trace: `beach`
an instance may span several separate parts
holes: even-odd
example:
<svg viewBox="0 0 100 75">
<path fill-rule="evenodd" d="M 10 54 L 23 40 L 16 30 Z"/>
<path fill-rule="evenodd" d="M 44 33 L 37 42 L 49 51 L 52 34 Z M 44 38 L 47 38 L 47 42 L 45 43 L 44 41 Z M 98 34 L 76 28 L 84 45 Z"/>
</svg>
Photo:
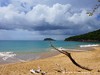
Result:
<svg viewBox="0 0 100 75">
<path fill-rule="evenodd" d="M 10 64 L 1 64 L 0 67 L 0 75 L 34 75 L 36 74 L 33 74 L 29 71 L 32 69 L 38 69 L 39 66 L 41 70 L 47 73 L 44 75 L 99 75 L 100 73 L 100 47 L 94 47 L 92 48 L 90 49 L 92 50 L 79 51 L 75 51 L 77 52 L 73 51 L 71 52 L 70 50 L 70 52 L 72 56 L 75 60 L 77 62 L 81 65 L 87 67 L 94 70 L 90 71 L 84 70 L 76 66 L 72 63 L 68 57 L 62 54 L 58 54 L 58 55 L 45 58 L 41 59 L 28 61 L 26 62 L 22 62 Z M 59 72 L 59 70 L 61 70 L 62 68 L 62 72 Z M 38 74 L 35 75 L 41 75 L 39 72 Z"/>
<path fill-rule="evenodd" d="M 55 50 L 50 46 L 50 42 L 46 41 L 38 40 L 0 40 L 0 64 L 4 64 L 13 63 L 26 61 L 35 60 L 43 58 L 44 58 L 50 57 L 57 54 L 59 53 L 55 52 Z M 89 47 L 94 46 L 96 45 L 96 46 L 100 44 L 99 42 L 82 42 L 70 41 L 66 41 L 68 42 L 61 40 L 57 40 L 59 41 L 53 41 L 52 44 L 58 48 L 60 48 L 58 49 L 62 48 L 68 51 L 78 51 L 91 50 L 91 48 Z"/>
<path fill-rule="evenodd" d="M 100 0 L 0 0 L 0 75 L 100 75 Z"/>
</svg>

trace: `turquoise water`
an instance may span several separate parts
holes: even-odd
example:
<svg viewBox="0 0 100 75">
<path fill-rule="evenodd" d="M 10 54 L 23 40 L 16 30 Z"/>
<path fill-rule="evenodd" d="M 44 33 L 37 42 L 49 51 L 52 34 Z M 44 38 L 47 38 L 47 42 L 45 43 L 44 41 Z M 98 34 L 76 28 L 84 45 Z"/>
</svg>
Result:
<svg viewBox="0 0 100 75">
<path fill-rule="evenodd" d="M 42 57 L 41 53 L 45 53 L 51 51 L 52 51 L 52 49 L 50 45 L 50 42 L 46 41 L 40 41 L 26 40 L 25 41 L 19 40 L 20 41 L 16 40 L 16 41 L 14 40 L 10 41 L 12 40 L 6 41 L 8 40 L 1 40 L 0 43 L 0 62 L 1 64 L 8 63 L 20 62 L 38 59 Z M 58 48 L 61 47 L 69 49 L 78 48 L 80 47 L 80 45 L 96 44 L 100 44 L 100 42 L 80 42 L 68 41 L 64 42 L 66 41 L 53 41 L 52 44 Z"/>
<path fill-rule="evenodd" d="M 1 40 L 0 43 L 0 52 L 10 52 L 8 51 L 13 52 L 43 52 L 50 51 L 51 50 L 50 43 L 47 41 L 40 41 L 26 40 L 25 41 L 21 40 L 11 40 L 13 41 L 9 40 Z M 71 48 L 69 49 L 71 49 L 79 47 L 81 45 L 93 44 L 97 44 L 100 43 L 100 42 L 81 42 L 67 41 L 68 42 L 64 41 L 55 41 L 51 43 L 57 47 Z"/>
</svg>

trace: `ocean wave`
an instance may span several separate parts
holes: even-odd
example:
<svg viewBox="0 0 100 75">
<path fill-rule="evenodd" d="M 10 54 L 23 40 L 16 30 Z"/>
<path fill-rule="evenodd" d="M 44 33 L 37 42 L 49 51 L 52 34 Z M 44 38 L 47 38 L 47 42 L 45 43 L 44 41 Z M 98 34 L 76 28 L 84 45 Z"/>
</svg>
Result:
<svg viewBox="0 0 100 75">
<path fill-rule="evenodd" d="M 62 50 L 67 50 L 67 49 L 60 47 L 56 49 Z M 53 52 L 55 49 L 51 49 Z"/>
<path fill-rule="evenodd" d="M 0 52 L 0 58 L 4 59 L 2 60 L 7 60 L 9 58 L 14 58 L 12 57 L 16 56 L 16 54 L 12 52 Z"/>
<path fill-rule="evenodd" d="M 80 45 L 81 49 L 83 47 L 95 47 L 100 45 L 98 44 L 89 44 L 87 45 Z"/>
</svg>

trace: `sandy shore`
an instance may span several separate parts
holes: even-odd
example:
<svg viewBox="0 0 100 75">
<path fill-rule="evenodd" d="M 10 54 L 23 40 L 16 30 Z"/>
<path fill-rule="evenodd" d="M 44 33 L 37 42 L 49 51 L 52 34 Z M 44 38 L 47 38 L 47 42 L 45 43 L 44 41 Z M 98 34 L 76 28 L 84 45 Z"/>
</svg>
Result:
<svg viewBox="0 0 100 75">
<path fill-rule="evenodd" d="M 62 54 L 57 55 L 52 57 L 50 57 L 43 59 L 35 60 L 27 62 L 23 62 L 11 64 L 0 65 L 0 75 L 36 75 L 31 73 L 30 74 L 30 69 L 38 69 L 38 65 L 41 69 L 41 70 L 47 72 L 46 75 L 100 75 L 100 47 L 95 47 L 94 46 L 95 50 L 91 50 L 93 49 L 87 51 L 75 52 L 71 52 L 72 56 L 77 62 L 83 66 L 85 66 L 94 70 L 90 71 L 88 71 L 81 69 L 74 65 L 72 63 L 69 58 Z M 60 71 L 60 69 L 64 70 L 62 72 L 58 72 L 59 69 Z M 65 70 L 66 68 L 66 74 L 65 72 L 64 68 Z M 40 74 L 35 74 L 38 75 L 42 75 Z M 61 66 L 58 66 L 59 65 Z"/>
</svg>

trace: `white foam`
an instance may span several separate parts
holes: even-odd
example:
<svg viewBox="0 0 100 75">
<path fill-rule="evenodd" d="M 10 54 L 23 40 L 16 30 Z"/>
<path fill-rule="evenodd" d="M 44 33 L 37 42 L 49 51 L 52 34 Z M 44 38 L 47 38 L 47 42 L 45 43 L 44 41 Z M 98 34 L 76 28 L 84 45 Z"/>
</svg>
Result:
<svg viewBox="0 0 100 75">
<path fill-rule="evenodd" d="M 58 47 L 60 48 L 56 48 L 62 51 L 63 50 L 69 50 L 61 47 Z M 55 49 L 50 49 L 53 51 L 55 51 Z"/>
<path fill-rule="evenodd" d="M 95 47 L 100 45 L 98 44 L 90 44 L 86 45 L 80 45 L 80 47 Z"/>
<path fill-rule="evenodd" d="M 62 50 L 67 50 L 67 49 L 60 47 L 57 49 Z"/>
<path fill-rule="evenodd" d="M 14 58 L 12 57 L 16 56 L 16 54 L 12 52 L 0 52 L 0 56 L 3 60 L 7 60 L 9 58 Z"/>
</svg>

